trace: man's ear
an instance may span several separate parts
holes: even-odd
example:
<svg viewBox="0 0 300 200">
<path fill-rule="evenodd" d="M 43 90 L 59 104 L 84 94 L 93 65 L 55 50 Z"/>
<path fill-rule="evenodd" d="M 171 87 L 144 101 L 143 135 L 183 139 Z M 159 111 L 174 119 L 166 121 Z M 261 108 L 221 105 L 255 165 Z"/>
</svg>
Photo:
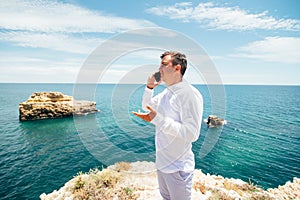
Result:
<svg viewBox="0 0 300 200">
<path fill-rule="evenodd" d="M 175 66 L 175 70 L 180 72 L 181 70 L 181 65 L 178 64 Z"/>
</svg>

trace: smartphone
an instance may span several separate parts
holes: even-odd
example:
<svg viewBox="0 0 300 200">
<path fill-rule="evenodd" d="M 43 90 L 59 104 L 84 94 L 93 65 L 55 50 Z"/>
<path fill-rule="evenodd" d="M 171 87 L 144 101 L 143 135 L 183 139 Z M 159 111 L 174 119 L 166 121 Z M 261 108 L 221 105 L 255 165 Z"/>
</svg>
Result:
<svg viewBox="0 0 300 200">
<path fill-rule="evenodd" d="M 158 81 L 159 83 L 161 76 L 160 72 L 156 72 L 154 75 L 154 77 L 157 83 Z"/>
</svg>

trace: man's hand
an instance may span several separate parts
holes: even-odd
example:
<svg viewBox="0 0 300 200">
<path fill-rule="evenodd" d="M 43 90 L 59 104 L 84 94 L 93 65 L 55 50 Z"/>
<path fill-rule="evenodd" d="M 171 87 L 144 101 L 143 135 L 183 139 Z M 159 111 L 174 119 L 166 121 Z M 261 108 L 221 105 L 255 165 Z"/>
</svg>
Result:
<svg viewBox="0 0 300 200">
<path fill-rule="evenodd" d="M 151 106 L 147 105 L 147 109 L 151 112 L 146 113 L 134 112 L 131 113 L 133 114 L 147 122 L 151 122 L 155 117 L 157 114 L 157 113 Z"/>
<path fill-rule="evenodd" d="M 147 83 L 147 87 L 150 89 L 152 89 L 158 86 L 161 82 L 162 81 L 156 82 L 154 75 L 153 73 L 150 77 L 148 77 Z"/>
</svg>

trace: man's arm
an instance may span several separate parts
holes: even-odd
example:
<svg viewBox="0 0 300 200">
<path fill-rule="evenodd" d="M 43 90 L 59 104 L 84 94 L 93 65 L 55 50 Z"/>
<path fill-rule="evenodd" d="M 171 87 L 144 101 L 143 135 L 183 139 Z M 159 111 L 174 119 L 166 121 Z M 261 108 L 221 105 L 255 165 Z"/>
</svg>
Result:
<svg viewBox="0 0 300 200">
<path fill-rule="evenodd" d="M 153 93 L 154 93 L 153 89 L 158 86 L 161 82 L 156 82 L 154 75 L 153 73 L 149 78 L 148 76 L 148 78 L 145 90 L 144 91 L 142 102 L 142 108 L 144 111 L 148 111 L 147 106 L 148 105 L 149 105 L 156 108 L 157 106 L 157 98 L 153 98 Z"/>
<path fill-rule="evenodd" d="M 150 89 L 146 87 L 144 90 L 144 92 L 142 100 L 142 108 L 144 111 L 148 111 L 147 106 L 148 105 L 154 106 L 153 105 L 154 103 L 152 99 L 153 97 L 153 93 L 154 93 L 153 89 Z"/>
<path fill-rule="evenodd" d="M 157 109 L 158 101 L 158 97 L 153 97 L 154 92 L 153 89 L 158 86 L 161 82 L 155 82 L 154 74 L 148 78 L 146 86 L 144 90 L 144 92 L 142 100 L 142 109 L 145 111 L 150 111 L 146 113 L 134 112 L 131 113 L 133 114 L 148 122 L 152 121 L 152 119 L 156 116 L 156 112 L 152 107 L 152 106 L 156 108 L 154 109 Z"/>
</svg>

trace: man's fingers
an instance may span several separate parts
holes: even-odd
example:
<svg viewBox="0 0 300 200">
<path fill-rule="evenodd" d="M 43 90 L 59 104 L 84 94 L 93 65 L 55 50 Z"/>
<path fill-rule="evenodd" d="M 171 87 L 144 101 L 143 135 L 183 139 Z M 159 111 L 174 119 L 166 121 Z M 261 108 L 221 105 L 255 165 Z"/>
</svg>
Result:
<svg viewBox="0 0 300 200">
<path fill-rule="evenodd" d="M 149 116 L 149 113 L 141 113 L 133 112 L 131 113 L 138 117 L 148 122 L 152 121 L 151 120 Z"/>
<path fill-rule="evenodd" d="M 138 115 L 138 113 L 133 111 L 132 114 L 136 115 L 137 117 Z"/>
<path fill-rule="evenodd" d="M 154 111 L 152 107 L 149 105 L 147 105 L 146 108 L 151 112 L 153 112 Z"/>
</svg>

